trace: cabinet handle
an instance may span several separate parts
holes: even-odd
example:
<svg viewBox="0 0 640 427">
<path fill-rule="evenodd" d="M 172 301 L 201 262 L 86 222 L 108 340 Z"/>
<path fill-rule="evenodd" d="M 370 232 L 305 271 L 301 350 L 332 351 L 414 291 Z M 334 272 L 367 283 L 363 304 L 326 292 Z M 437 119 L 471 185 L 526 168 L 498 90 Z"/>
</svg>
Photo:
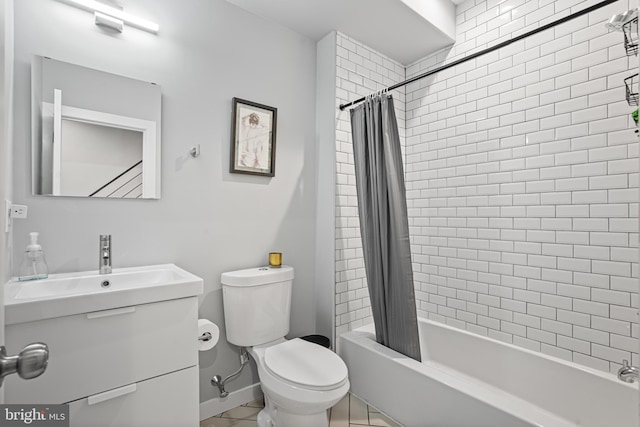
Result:
<svg viewBox="0 0 640 427">
<path fill-rule="evenodd" d="M 87 398 L 88 405 L 93 405 L 125 395 L 135 392 L 137 388 L 135 383 L 126 386 L 111 390 L 98 394 L 91 396 Z"/>
<path fill-rule="evenodd" d="M 95 312 L 87 313 L 87 319 L 93 319 L 111 316 L 119 315 L 123 314 L 132 313 L 136 311 L 135 305 L 130 307 L 126 307 L 109 310 L 99 311 Z"/>
</svg>

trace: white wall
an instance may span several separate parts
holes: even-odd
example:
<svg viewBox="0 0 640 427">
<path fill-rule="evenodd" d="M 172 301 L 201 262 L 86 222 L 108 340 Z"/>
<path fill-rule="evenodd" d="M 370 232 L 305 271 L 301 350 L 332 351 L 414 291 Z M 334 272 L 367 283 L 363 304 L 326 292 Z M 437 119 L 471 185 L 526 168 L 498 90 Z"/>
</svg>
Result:
<svg viewBox="0 0 640 427">
<path fill-rule="evenodd" d="M 420 0 L 400 0 L 423 17 L 429 17 L 428 21 L 435 26 L 453 40 L 455 40 L 456 34 L 456 13 L 455 15 L 456 6 L 449 0 L 432 0 L 428 2 Z"/>
<path fill-rule="evenodd" d="M 334 326 L 335 306 L 335 219 L 336 199 L 335 195 L 336 163 L 335 138 L 336 128 L 336 111 L 335 107 L 336 99 L 336 32 L 332 31 L 317 43 L 316 102 L 316 127 L 317 149 L 316 153 L 317 187 L 316 260 L 315 264 L 316 280 L 316 326 L 318 333 L 328 336 L 335 348 L 335 330 Z"/>
<path fill-rule="evenodd" d="M 12 185 L 13 180 L 12 173 L 12 160 L 13 148 L 11 143 L 13 135 L 13 111 L 11 107 L 13 98 L 13 66 L 14 56 L 13 0 L 1 0 L 0 5 L 0 57 L 2 61 L 0 65 L 0 99 L 2 103 L 2 109 L 0 114 L 0 208 L 2 215 L 0 222 L 0 280 L 3 284 L 10 276 L 11 233 L 5 233 L 6 214 L 5 209 L 5 200 L 11 200 L 13 196 Z M 3 342 L 4 333 L 3 329 L 0 333 L 0 343 Z M 0 310 L 0 315 L 4 314 L 3 306 Z"/>
<path fill-rule="evenodd" d="M 638 364 L 638 245 L 639 145 L 630 115 L 635 108 L 626 104 L 623 78 L 638 72 L 638 57 L 625 57 L 621 32 L 608 33 L 603 24 L 613 15 L 637 6 L 636 0 L 620 1 L 494 52 L 407 86 L 407 179 L 412 248 L 419 311 L 431 319 L 606 371 L 616 372 L 624 358 Z M 594 1 L 564 0 L 493 1 L 468 0 L 457 7 L 457 44 L 408 67 L 407 78 L 590 6 Z"/>
<path fill-rule="evenodd" d="M 13 16 L 13 0 L 0 0 L 0 100 L 2 107 L 0 111 L 0 209 L 3 213 L 0 222 L 0 280 L 3 284 L 10 276 L 10 268 L 11 234 L 5 233 L 4 228 L 6 219 L 4 200 L 13 198 L 12 185 L 12 146 L 11 142 L 13 137 L 12 111 L 13 89 L 14 39 Z M 0 297 L 0 345 L 4 345 L 4 293 Z M 4 389 L 0 387 L 0 404 L 4 402 Z"/>
<path fill-rule="evenodd" d="M 315 332 L 314 285 L 314 256 L 316 171 L 315 166 L 315 43 L 290 31 L 262 20 L 222 0 L 192 0 L 187 3 L 170 0 L 131 0 L 124 2 L 126 10 L 161 24 L 157 36 L 127 27 L 122 34 L 109 34 L 94 25 L 92 14 L 54 0 L 21 0 L 16 3 L 16 59 L 14 187 L 15 202 L 29 204 L 29 219 L 17 224 L 15 236 L 15 256 L 21 255 L 29 231 L 39 230 L 51 272 L 97 269 L 98 234 L 113 234 L 114 267 L 172 262 L 204 278 L 204 294 L 201 299 L 200 314 L 223 326 L 220 275 L 224 271 L 266 264 L 268 251 L 283 251 L 285 263 L 296 267 L 293 299 L 291 336 Z M 29 66 L 33 53 L 159 84 L 163 94 L 162 141 L 162 200 L 139 201 L 32 197 L 29 166 L 30 80 Z M 236 96 L 278 108 L 276 176 L 270 179 L 229 173 L 231 101 Z M 209 382 L 213 374 L 228 375 L 238 366 L 237 350 L 222 341 L 214 350 L 200 355 L 201 402 L 219 396 Z M 229 383 L 227 389 L 232 391 L 257 381 L 255 370 L 246 370 L 240 378 Z M 195 144 L 201 144 L 201 156 L 193 160 L 188 153 Z"/>
</svg>

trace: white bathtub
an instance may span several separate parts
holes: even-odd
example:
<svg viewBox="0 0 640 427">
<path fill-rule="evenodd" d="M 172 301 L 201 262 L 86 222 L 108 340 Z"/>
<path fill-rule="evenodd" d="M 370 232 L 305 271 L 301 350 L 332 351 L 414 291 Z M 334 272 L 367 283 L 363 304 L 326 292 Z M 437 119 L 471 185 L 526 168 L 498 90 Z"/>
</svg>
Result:
<svg viewBox="0 0 640 427">
<path fill-rule="evenodd" d="M 408 427 L 516 427 L 533 426 L 556 427 L 582 426 L 589 427 L 638 427 L 639 387 L 621 382 L 611 375 L 556 358 L 484 337 L 421 318 L 419 325 L 423 363 L 417 362 L 375 342 L 372 325 L 340 336 L 340 354 L 348 366 L 352 393 Z"/>
</svg>

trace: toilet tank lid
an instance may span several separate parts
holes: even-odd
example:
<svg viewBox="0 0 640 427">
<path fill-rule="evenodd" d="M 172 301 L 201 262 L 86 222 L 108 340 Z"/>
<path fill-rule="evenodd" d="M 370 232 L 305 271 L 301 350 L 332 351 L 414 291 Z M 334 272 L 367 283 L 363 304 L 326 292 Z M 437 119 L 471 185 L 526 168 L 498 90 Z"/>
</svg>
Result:
<svg viewBox="0 0 640 427">
<path fill-rule="evenodd" d="M 259 267 L 222 273 L 221 278 L 221 284 L 229 286 L 255 286 L 281 282 L 292 280 L 294 277 L 294 271 L 293 267 L 287 266 L 283 266 L 278 268 L 274 267 Z"/>
</svg>

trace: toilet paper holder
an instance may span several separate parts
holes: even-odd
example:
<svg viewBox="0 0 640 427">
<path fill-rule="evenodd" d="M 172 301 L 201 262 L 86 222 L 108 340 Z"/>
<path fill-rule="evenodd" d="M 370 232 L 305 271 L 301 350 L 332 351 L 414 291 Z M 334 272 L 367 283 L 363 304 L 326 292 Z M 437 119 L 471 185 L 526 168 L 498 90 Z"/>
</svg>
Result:
<svg viewBox="0 0 640 427">
<path fill-rule="evenodd" d="M 219 337 L 219 328 L 215 324 L 210 321 L 206 319 L 198 319 L 197 340 L 198 351 L 207 351 L 213 348 L 218 343 Z"/>
<path fill-rule="evenodd" d="M 204 333 L 198 337 L 199 342 L 200 341 L 204 341 L 204 342 L 208 341 L 212 339 L 212 335 L 210 332 L 206 332 Z"/>
</svg>

